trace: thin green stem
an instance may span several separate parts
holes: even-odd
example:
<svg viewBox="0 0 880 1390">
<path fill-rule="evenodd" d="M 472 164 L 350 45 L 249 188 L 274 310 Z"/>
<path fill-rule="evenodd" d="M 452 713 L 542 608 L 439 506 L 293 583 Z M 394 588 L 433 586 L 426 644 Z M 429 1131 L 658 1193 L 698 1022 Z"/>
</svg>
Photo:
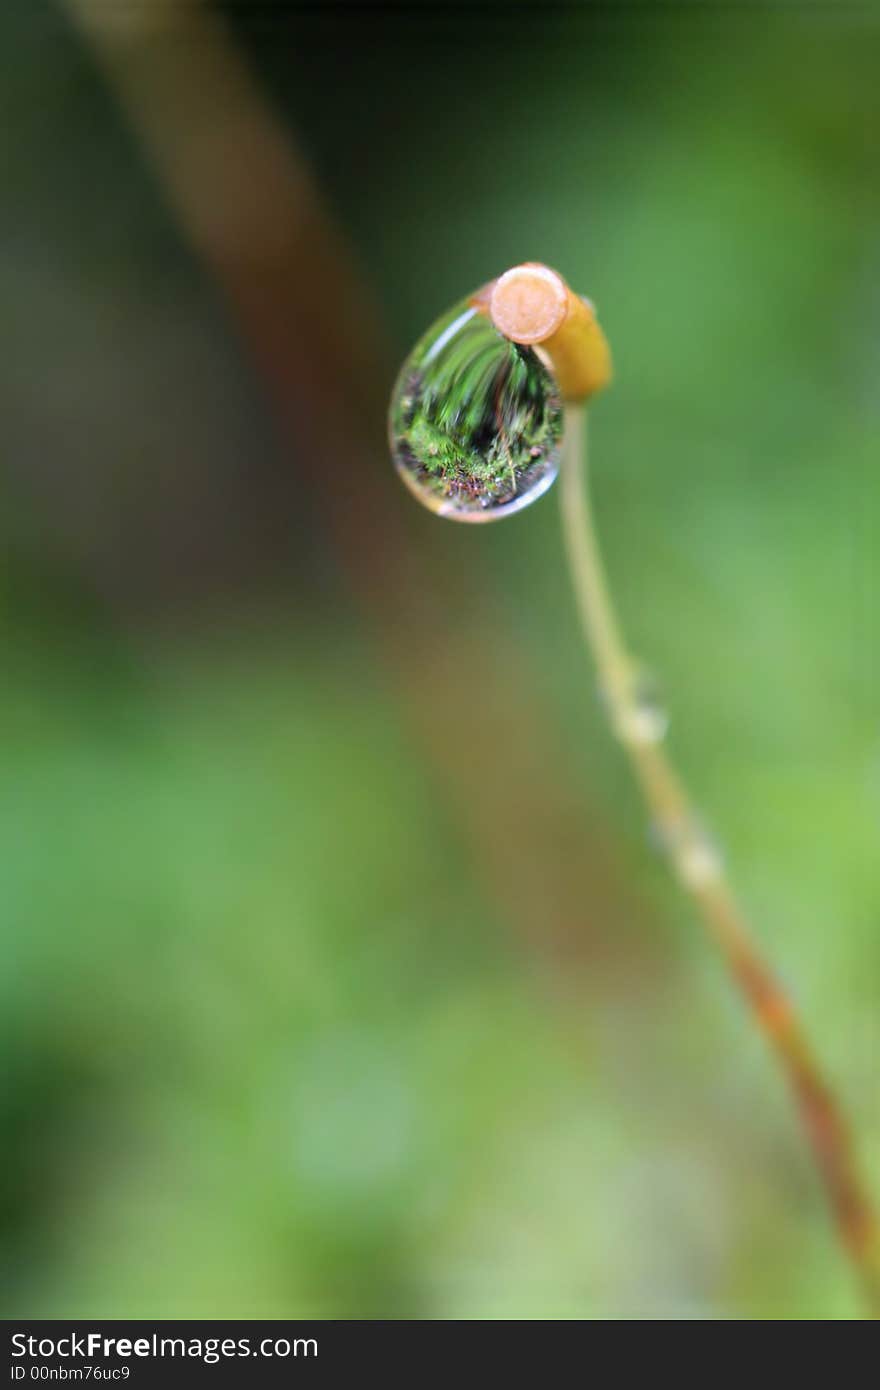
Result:
<svg viewBox="0 0 880 1390">
<path fill-rule="evenodd" d="M 880 1228 L 868 1193 L 860 1175 L 845 1122 L 833 1092 L 824 1079 L 795 1010 L 763 958 L 732 891 L 722 858 L 706 835 L 683 784 L 662 745 L 663 723 L 642 703 L 637 667 L 627 650 L 613 605 L 601 558 L 586 482 L 586 410 L 582 407 L 568 407 L 561 474 L 562 519 L 569 567 L 586 642 L 593 655 L 613 731 L 627 752 L 653 824 L 678 879 L 695 906 L 704 929 L 720 949 L 729 972 L 744 995 L 756 1023 L 767 1038 L 787 1078 L 827 1194 L 836 1229 L 854 1265 L 872 1318 L 880 1318 Z"/>
</svg>

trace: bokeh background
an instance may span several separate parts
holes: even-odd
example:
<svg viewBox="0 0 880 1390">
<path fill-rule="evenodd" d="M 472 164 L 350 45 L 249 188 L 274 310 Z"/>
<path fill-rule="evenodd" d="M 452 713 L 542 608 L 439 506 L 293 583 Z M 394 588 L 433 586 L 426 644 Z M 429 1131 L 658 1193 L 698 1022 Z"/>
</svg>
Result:
<svg viewBox="0 0 880 1390">
<path fill-rule="evenodd" d="M 880 642 L 880 396 L 880 14 L 869 5 L 342 6 L 13 0 L 0 10 L 2 402 L 0 506 L 3 1285 L 6 1316 L 854 1319 L 860 1309 L 783 1083 L 653 848 L 628 772 L 603 723 L 562 567 L 554 493 L 504 526 L 464 529 L 423 514 L 394 478 L 384 447 L 384 406 L 397 363 L 423 329 L 460 296 L 521 259 L 545 259 L 596 301 L 616 354 L 617 382 L 593 413 L 595 490 L 608 563 L 634 647 L 661 676 L 672 714 L 670 743 L 721 842 L 758 933 L 805 1014 L 880 1191 Z"/>
</svg>

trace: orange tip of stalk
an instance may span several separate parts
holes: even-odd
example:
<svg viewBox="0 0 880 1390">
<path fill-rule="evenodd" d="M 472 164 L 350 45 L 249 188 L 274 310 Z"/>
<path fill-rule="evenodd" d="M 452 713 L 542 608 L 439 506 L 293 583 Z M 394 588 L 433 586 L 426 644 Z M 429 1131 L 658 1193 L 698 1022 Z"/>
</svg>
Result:
<svg viewBox="0 0 880 1390">
<path fill-rule="evenodd" d="M 527 263 L 507 271 L 495 281 L 489 297 L 489 312 L 494 325 L 504 336 L 517 343 L 527 345 L 539 344 L 551 337 L 561 326 L 568 312 L 568 288 L 557 273 L 538 263 Z"/>
<path fill-rule="evenodd" d="M 558 273 L 543 264 L 529 262 L 508 270 L 474 299 L 475 305 L 488 314 L 497 330 L 513 342 L 537 348 L 547 358 L 564 398 L 573 402 L 584 401 L 608 384 L 611 378 L 610 350 L 589 301 L 574 293 Z"/>
</svg>

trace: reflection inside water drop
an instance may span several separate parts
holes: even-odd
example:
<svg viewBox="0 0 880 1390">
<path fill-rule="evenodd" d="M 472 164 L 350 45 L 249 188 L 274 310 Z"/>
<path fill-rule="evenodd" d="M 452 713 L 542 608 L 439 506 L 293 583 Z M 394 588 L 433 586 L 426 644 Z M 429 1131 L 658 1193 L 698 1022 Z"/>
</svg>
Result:
<svg viewBox="0 0 880 1390">
<path fill-rule="evenodd" d="M 421 503 L 441 515 L 463 521 L 488 521 L 517 512 L 545 493 L 557 474 L 564 413 L 555 380 L 535 351 L 504 339 L 476 302 L 463 301 L 437 322 L 420 341 L 404 363 L 392 395 L 389 425 L 393 458 L 402 478 Z"/>
</svg>

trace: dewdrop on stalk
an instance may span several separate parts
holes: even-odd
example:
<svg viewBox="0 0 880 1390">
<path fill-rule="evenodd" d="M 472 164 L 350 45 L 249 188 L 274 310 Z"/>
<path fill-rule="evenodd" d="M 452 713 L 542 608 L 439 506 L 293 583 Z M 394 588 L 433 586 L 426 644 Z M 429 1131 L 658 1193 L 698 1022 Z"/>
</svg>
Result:
<svg viewBox="0 0 880 1390">
<path fill-rule="evenodd" d="M 390 439 L 393 458 L 402 479 L 421 503 L 440 516 L 471 523 L 493 520 L 517 513 L 545 493 L 557 476 L 565 423 L 564 400 L 584 399 L 609 381 L 610 354 L 590 304 L 572 293 L 557 273 L 537 263 L 512 269 L 446 313 L 422 337 L 404 363 L 393 392 L 390 413 Z"/>
<path fill-rule="evenodd" d="M 618 622 L 603 564 L 586 483 L 586 402 L 611 379 L 610 353 L 590 302 L 573 293 L 556 272 L 541 264 L 527 263 L 511 269 L 448 312 L 421 339 L 403 365 L 392 395 L 389 424 L 393 459 L 403 481 L 421 503 L 438 515 L 465 522 L 484 522 L 515 514 L 546 493 L 558 474 L 565 552 L 584 637 L 596 663 L 602 701 L 613 733 L 627 755 L 645 803 L 655 839 L 748 1004 L 753 1020 L 772 1046 L 795 1099 L 841 1241 L 861 1282 L 870 1316 L 880 1319 L 880 1222 L 858 1166 L 843 1115 L 811 1049 L 800 1019 L 761 953 L 730 884 L 723 854 L 706 830 L 664 745 L 668 717 L 653 679 L 630 655 Z"/>
</svg>

